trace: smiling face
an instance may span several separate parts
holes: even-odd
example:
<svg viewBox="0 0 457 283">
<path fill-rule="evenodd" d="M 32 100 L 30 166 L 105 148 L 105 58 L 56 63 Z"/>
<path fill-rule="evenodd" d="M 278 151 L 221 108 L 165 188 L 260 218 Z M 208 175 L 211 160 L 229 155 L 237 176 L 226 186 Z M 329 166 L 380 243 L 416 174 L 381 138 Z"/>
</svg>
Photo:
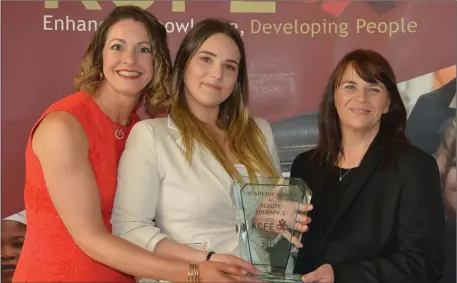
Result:
<svg viewBox="0 0 457 283">
<path fill-rule="evenodd" d="M 204 109 L 210 109 L 219 108 L 220 104 L 226 100 L 231 94 L 237 82 L 240 58 L 240 52 L 235 42 L 227 36 L 222 34 L 214 34 L 205 41 L 190 59 L 184 75 L 185 96 L 189 107 L 193 111 L 200 111 Z"/>
<path fill-rule="evenodd" d="M 2 282 L 11 282 L 22 248 L 24 240 L 26 230 L 26 226 L 24 224 L 14 221 L 6 220 L 2 220 L 1 243 L 1 256 L 2 278 Z"/>
<path fill-rule="evenodd" d="M 120 94 L 130 96 L 136 96 L 151 82 L 153 75 L 153 60 L 152 49 L 148 32 L 144 25 L 140 22 L 131 19 L 119 21 L 109 29 L 103 51 L 103 77 L 104 75 L 103 87 Z"/>
<path fill-rule="evenodd" d="M 334 99 L 336 108 L 342 128 L 360 131 L 367 131 L 378 130 L 381 122 L 382 115 L 388 112 L 390 103 L 389 94 L 384 85 L 380 82 L 374 83 L 370 83 L 363 80 L 356 72 L 350 63 L 345 70 L 340 84 L 335 90 Z"/>
</svg>

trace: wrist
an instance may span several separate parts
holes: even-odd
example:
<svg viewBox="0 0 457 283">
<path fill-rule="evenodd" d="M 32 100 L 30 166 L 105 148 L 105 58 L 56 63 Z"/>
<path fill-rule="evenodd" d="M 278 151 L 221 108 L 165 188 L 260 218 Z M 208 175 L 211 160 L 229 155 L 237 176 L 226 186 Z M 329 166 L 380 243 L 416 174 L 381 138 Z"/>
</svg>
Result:
<svg viewBox="0 0 457 283">
<path fill-rule="evenodd" d="M 211 251 L 207 254 L 206 259 L 206 261 L 211 261 L 211 259 L 214 255 L 215 257 L 215 252 Z"/>
<path fill-rule="evenodd" d="M 196 262 L 191 261 L 189 264 L 189 266 L 187 278 L 187 282 L 190 283 L 196 283 L 200 282 L 199 268 Z"/>
</svg>

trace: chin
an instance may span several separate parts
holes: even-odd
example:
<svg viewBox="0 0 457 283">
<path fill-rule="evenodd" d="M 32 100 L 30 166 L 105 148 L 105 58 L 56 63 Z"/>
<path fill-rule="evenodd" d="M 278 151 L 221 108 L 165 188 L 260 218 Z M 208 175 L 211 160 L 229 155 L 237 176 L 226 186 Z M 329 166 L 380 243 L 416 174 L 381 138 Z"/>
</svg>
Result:
<svg viewBox="0 0 457 283">
<path fill-rule="evenodd" d="M 210 108 L 219 107 L 221 103 L 218 99 L 218 101 L 210 100 L 201 100 L 197 101 L 200 105 L 206 108 Z"/>
<path fill-rule="evenodd" d="M 375 127 L 371 125 L 363 125 L 357 124 L 353 124 L 351 125 L 347 125 L 345 128 L 348 130 L 359 132 L 369 132 L 375 129 Z"/>
<path fill-rule="evenodd" d="M 122 94 L 124 96 L 133 97 L 137 97 L 138 95 L 142 90 L 142 89 L 135 88 L 135 89 L 123 87 L 124 88 L 118 88 L 116 89 L 118 93 Z"/>
</svg>

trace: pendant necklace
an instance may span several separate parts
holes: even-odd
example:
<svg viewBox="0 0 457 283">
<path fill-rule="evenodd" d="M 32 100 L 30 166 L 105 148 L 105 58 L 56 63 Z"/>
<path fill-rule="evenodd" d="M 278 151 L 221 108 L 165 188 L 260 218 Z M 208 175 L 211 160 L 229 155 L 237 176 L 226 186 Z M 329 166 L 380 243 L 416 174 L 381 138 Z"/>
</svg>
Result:
<svg viewBox="0 0 457 283">
<path fill-rule="evenodd" d="M 94 99 L 95 102 L 98 107 L 107 117 L 113 124 L 114 128 L 114 135 L 116 139 L 121 140 L 125 137 L 124 130 L 122 129 L 126 127 L 124 126 L 119 127 L 103 110 L 100 104 L 97 99 Z M 127 125 L 129 122 L 128 120 L 128 122 Z"/>
<path fill-rule="evenodd" d="M 124 137 L 124 133 L 122 129 L 116 127 L 116 124 L 115 127 L 114 135 L 118 140 L 122 140 Z"/>
<path fill-rule="evenodd" d="M 354 168 L 351 168 L 346 172 L 342 175 L 341 176 L 342 169 L 340 168 L 339 180 L 341 183 L 342 179 Z"/>
<path fill-rule="evenodd" d="M 341 182 L 342 180 L 351 170 L 360 166 L 360 161 L 357 165 L 357 166 L 351 168 L 342 175 L 342 169 L 340 166 L 339 171 L 339 181 Z"/>
</svg>

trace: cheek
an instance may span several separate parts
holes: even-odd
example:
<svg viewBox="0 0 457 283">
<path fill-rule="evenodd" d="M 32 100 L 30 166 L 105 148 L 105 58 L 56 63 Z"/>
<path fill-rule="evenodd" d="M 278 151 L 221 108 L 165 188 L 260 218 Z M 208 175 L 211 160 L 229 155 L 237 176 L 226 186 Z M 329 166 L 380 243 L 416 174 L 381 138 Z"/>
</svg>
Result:
<svg viewBox="0 0 457 283">
<path fill-rule="evenodd" d="M 203 68 L 197 64 L 189 64 L 189 65 L 186 70 L 184 76 L 184 82 L 187 88 L 190 90 L 198 87 L 200 82 L 204 80 L 205 74 L 207 73 L 204 68 Z"/>
<path fill-rule="evenodd" d="M 191 94 L 195 92 L 198 93 L 197 87 L 198 89 L 198 85 L 194 72 L 190 69 L 192 68 L 187 68 L 187 69 L 184 74 L 183 79 L 185 88 L 187 88 Z"/>
<path fill-rule="evenodd" d="M 103 59 L 103 70 L 104 74 L 109 75 L 109 74 L 114 72 L 118 64 L 117 63 L 118 61 L 115 54 L 109 53 L 108 54 L 104 54 Z"/>
<path fill-rule="evenodd" d="M 195 79 L 206 77 L 205 76 L 208 72 L 208 67 L 206 63 L 205 63 L 195 62 L 197 63 L 193 63 L 189 64 L 186 74 L 190 77 L 191 77 Z"/>
<path fill-rule="evenodd" d="M 344 107 L 345 103 L 346 105 L 349 99 L 348 96 L 338 91 L 335 91 L 334 97 L 334 101 L 335 107 L 338 113 L 341 115 L 341 111 Z"/>
<path fill-rule="evenodd" d="M 377 97 L 375 97 L 374 101 L 373 99 L 373 103 L 378 110 L 381 114 L 383 113 L 387 113 L 389 109 L 389 102 L 388 98 L 381 96 Z"/>
<path fill-rule="evenodd" d="M 142 72 L 148 75 L 148 77 L 152 77 L 154 70 L 154 61 L 152 56 L 148 55 L 139 55 L 137 60 L 139 60 L 136 62 L 140 62 Z"/>
<path fill-rule="evenodd" d="M 224 91 L 231 93 L 233 90 L 236 84 L 237 78 L 236 76 L 230 76 L 232 77 L 227 77 L 224 81 Z"/>
</svg>

